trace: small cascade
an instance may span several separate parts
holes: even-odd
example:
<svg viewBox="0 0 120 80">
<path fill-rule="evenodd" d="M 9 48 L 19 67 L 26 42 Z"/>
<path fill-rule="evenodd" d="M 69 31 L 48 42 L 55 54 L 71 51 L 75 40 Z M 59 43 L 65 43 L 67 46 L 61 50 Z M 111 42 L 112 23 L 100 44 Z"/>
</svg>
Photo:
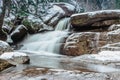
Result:
<svg viewBox="0 0 120 80">
<path fill-rule="evenodd" d="M 59 53 L 60 45 L 61 45 L 64 38 L 65 37 L 67 36 L 67 32 L 63 31 L 65 32 L 61 31 L 53 31 L 51 32 L 41 33 L 29 36 L 28 38 L 23 41 L 21 45 L 23 45 L 20 50 L 34 51 L 39 52 L 43 51 L 48 52 L 55 53 Z"/>
<path fill-rule="evenodd" d="M 55 31 L 58 31 L 69 30 L 69 24 L 68 26 L 70 18 L 64 18 L 60 20 L 56 26 Z"/>
</svg>

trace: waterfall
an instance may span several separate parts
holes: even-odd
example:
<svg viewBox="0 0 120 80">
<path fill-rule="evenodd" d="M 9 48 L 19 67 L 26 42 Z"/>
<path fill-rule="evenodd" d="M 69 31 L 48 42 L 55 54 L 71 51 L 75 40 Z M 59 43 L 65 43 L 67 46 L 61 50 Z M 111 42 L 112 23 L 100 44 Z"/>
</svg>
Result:
<svg viewBox="0 0 120 80">
<path fill-rule="evenodd" d="M 70 28 L 68 26 L 70 18 L 65 18 L 61 20 L 60 20 L 57 25 L 55 31 L 51 31 L 43 33 L 40 33 L 28 36 L 22 43 L 19 44 L 22 45 L 21 49 L 19 50 L 29 51 L 34 52 L 32 51 L 39 52 L 43 51 L 42 53 L 46 52 L 49 53 L 60 53 L 60 49 L 63 44 L 65 38 L 66 38 L 68 34 L 67 30 Z M 62 31 L 65 30 L 67 31 Z"/>
<path fill-rule="evenodd" d="M 61 45 L 64 38 L 65 37 L 67 36 L 67 32 L 63 31 L 50 31 L 52 32 L 41 33 L 35 34 L 30 36 L 24 40 L 21 44 L 23 45 L 20 50 L 34 51 L 38 52 L 42 51 L 54 53 L 59 53 L 60 45 Z"/>
<path fill-rule="evenodd" d="M 70 18 L 64 18 L 60 20 L 56 26 L 55 31 L 58 31 L 69 30 L 69 24 L 68 26 Z"/>
</svg>

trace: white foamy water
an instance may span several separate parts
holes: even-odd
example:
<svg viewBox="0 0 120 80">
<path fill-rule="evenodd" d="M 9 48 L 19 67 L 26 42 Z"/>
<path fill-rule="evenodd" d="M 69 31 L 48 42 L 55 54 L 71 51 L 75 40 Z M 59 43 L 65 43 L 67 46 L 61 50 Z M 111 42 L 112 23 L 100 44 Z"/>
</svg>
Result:
<svg viewBox="0 0 120 80">
<path fill-rule="evenodd" d="M 43 51 L 54 53 L 59 53 L 60 45 L 63 43 L 61 43 L 63 39 L 63 38 L 67 36 L 67 32 L 59 31 L 53 31 L 51 32 L 41 33 L 29 36 L 29 37 L 25 39 L 22 43 L 23 47 L 22 46 L 20 50 L 25 50 L 34 51 L 38 52 Z"/>
<path fill-rule="evenodd" d="M 67 30 L 69 28 L 69 24 L 68 26 L 70 18 L 63 18 L 63 19 L 59 21 L 59 22 L 56 26 L 55 31 L 59 31 L 60 29 L 60 31 Z"/>
</svg>

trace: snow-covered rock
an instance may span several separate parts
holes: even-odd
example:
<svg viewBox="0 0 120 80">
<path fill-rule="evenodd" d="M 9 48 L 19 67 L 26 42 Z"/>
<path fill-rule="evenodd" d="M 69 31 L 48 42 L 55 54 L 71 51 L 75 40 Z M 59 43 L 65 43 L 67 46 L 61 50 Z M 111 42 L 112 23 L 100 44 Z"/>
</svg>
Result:
<svg viewBox="0 0 120 80">
<path fill-rule="evenodd" d="M 74 12 L 75 11 L 75 7 L 73 5 L 66 3 L 55 3 L 51 5 L 53 5 L 47 12 L 49 13 L 47 15 L 42 17 L 45 23 L 51 26 L 55 26 L 61 18 L 67 17 L 71 16 Z"/>
<path fill-rule="evenodd" d="M 8 43 L 5 42 L 0 40 L 0 55 L 4 53 L 5 52 L 9 52 L 13 51 L 11 47 L 10 47 Z"/>
<path fill-rule="evenodd" d="M 102 10 L 100 11 L 88 12 L 76 14 L 73 14 L 71 17 L 71 26 L 72 24 L 73 28 L 78 29 L 89 29 L 87 28 L 91 29 L 94 28 L 92 29 L 97 28 L 108 27 L 113 24 L 120 23 L 118 19 L 120 19 L 119 17 L 120 15 L 120 10 Z"/>
<path fill-rule="evenodd" d="M 27 54 L 20 52 L 6 52 L 0 56 L 0 60 L 1 59 L 5 60 L 14 65 L 21 64 L 23 64 L 29 62 L 29 58 Z"/>
<path fill-rule="evenodd" d="M 30 34 L 39 33 L 37 32 L 48 31 L 46 30 L 50 31 L 48 30 L 53 30 L 53 27 L 49 26 L 44 23 L 43 22 L 41 19 L 33 15 L 29 15 L 28 17 L 23 20 L 22 24 L 25 26 L 26 26 L 28 34 L 29 33 Z"/>
</svg>

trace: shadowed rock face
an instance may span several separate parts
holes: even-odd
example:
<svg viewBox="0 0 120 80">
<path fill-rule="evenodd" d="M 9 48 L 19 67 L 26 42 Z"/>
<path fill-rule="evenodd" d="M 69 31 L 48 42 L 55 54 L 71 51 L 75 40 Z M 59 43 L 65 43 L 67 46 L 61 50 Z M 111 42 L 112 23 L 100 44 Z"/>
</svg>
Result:
<svg viewBox="0 0 120 80">
<path fill-rule="evenodd" d="M 82 29 L 83 30 L 90 29 L 101 28 L 108 27 L 113 24 L 120 23 L 119 18 L 120 20 L 119 16 L 120 18 L 120 10 L 102 10 L 104 11 L 99 11 L 89 12 L 77 14 L 72 15 L 71 18 L 71 24 L 75 30 L 79 30 L 78 31 Z"/>
<path fill-rule="evenodd" d="M 10 34 L 11 38 L 12 39 L 14 43 L 16 43 L 22 40 L 27 34 L 27 29 L 24 25 L 21 25 L 17 26 L 15 30 Z"/>
<path fill-rule="evenodd" d="M 3 31 L 0 30 L 0 40 L 6 41 L 7 39 L 7 34 Z"/>
</svg>

